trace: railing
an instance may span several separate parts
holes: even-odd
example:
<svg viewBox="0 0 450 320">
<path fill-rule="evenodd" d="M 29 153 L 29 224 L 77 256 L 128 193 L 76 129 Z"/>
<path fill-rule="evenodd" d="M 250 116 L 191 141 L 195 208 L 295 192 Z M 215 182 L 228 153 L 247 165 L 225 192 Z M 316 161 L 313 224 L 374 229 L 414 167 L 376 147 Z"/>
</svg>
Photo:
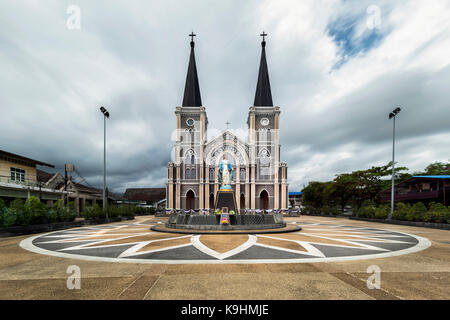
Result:
<svg viewBox="0 0 450 320">
<path fill-rule="evenodd" d="M 45 186 L 44 183 L 33 180 L 25 179 L 25 181 L 15 180 L 16 179 L 11 179 L 11 176 L 1 176 L 0 174 L 0 183 L 6 183 L 12 185 L 22 186 L 28 189 L 29 189 L 33 188 L 35 191 L 40 189 L 45 192 L 52 192 L 63 193 L 66 191 L 61 191 Z"/>
<path fill-rule="evenodd" d="M 396 192 L 395 193 L 394 197 L 395 201 L 413 200 L 438 198 L 442 191 L 435 190 L 431 191 L 432 190 L 426 190 L 428 191 L 423 191 L 419 192 L 417 191 L 404 193 Z M 391 199 L 391 195 L 390 193 L 388 194 L 382 194 L 380 199 L 386 201 Z"/>
<path fill-rule="evenodd" d="M 5 183 L 11 184 L 15 184 L 30 187 L 39 187 L 39 182 L 35 181 L 37 180 L 33 180 L 25 179 L 24 181 L 13 179 L 11 179 L 11 176 L 0 176 L 0 182 Z"/>
<path fill-rule="evenodd" d="M 241 209 L 235 214 L 241 215 L 270 214 L 280 213 L 284 215 L 295 214 L 300 214 L 301 210 L 297 209 L 293 210 L 294 209 L 270 209 L 266 210 L 260 209 Z M 196 215 L 215 215 L 214 210 L 212 209 L 190 209 L 186 210 L 182 209 L 165 209 L 166 216 L 172 213 L 178 213 Z"/>
</svg>

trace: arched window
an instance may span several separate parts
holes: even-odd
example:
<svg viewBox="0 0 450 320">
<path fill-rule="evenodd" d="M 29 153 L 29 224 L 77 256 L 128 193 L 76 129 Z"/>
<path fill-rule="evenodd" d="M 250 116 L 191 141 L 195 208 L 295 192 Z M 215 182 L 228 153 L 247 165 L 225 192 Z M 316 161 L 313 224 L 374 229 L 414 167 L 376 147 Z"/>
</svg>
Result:
<svg viewBox="0 0 450 320">
<path fill-rule="evenodd" d="M 266 143 L 267 141 L 267 129 L 263 128 L 260 128 L 258 132 L 259 138 L 259 142 L 262 143 Z"/>
<path fill-rule="evenodd" d="M 209 170 L 209 179 L 213 181 L 215 178 L 215 169 L 211 168 Z"/>
<path fill-rule="evenodd" d="M 190 149 L 186 152 L 185 159 L 185 164 L 195 164 L 195 154 L 193 150 L 191 149 Z"/>
<path fill-rule="evenodd" d="M 240 180 L 245 180 L 246 178 L 246 172 L 244 168 L 241 168 L 240 171 Z"/>
<path fill-rule="evenodd" d="M 193 143 L 194 141 L 194 132 L 192 128 L 187 128 L 189 129 L 185 129 L 185 139 L 184 139 L 186 143 Z"/>
<path fill-rule="evenodd" d="M 194 151 L 190 148 L 185 154 L 184 162 L 185 166 L 185 179 L 196 179 L 196 160 Z"/>
<path fill-rule="evenodd" d="M 259 167 L 259 178 L 265 180 L 270 178 L 270 154 L 268 150 L 264 148 L 260 152 L 258 157 Z"/>
</svg>

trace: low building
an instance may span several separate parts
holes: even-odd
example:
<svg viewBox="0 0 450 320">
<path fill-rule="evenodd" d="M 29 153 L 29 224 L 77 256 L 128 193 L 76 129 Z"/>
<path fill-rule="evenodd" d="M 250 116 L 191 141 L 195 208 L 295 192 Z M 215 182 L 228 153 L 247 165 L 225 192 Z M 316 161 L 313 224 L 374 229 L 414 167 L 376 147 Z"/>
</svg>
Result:
<svg viewBox="0 0 450 320">
<path fill-rule="evenodd" d="M 439 202 L 447 206 L 450 205 L 449 197 L 450 195 L 450 175 L 430 175 L 428 176 L 414 176 L 411 178 L 401 182 L 395 186 L 394 191 L 395 191 L 394 198 L 394 202 L 409 202 L 413 203 L 417 202 L 421 202 L 426 205 L 432 202 Z M 382 201 L 391 202 L 391 188 L 384 190 L 380 193 L 380 200 Z"/>
<path fill-rule="evenodd" d="M 43 185 L 49 188 L 61 191 L 67 190 L 68 194 L 68 201 L 73 201 L 75 204 L 77 212 L 79 213 L 87 206 L 91 206 L 97 203 L 101 206 L 103 205 L 103 189 L 99 189 L 76 182 L 70 177 L 68 177 L 67 185 L 67 189 L 65 189 L 65 179 L 61 173 L 57 172 L 53 174 L 38 170 L 37 173 L 38 178 Z M 122 199 L 120 196 L 110 192 L 109 191 L 107 196 L 109 204 L 113 204 Z"/>
<path fill-rule="evenodd" d="M 289 207 L 292 208 L 300 208 L 302 205 L 302 192 L 289 192 Z"/>
<path fill-rule="evenodd" d="M 165 208 L 166 192 L 166 188 L 127 188 L 123 196 L 124 200 L 124 203 L 143 206 L 151 206 L 156 208 L 160 207 L 161 208 Z"/>
<path fill-rule="evenodd" d="M 0 150 L 0 197 L 8 204 L 16 198 L 26 199 L 31 196 L 35 196 L 46 202 L 50 207 L 54 201 L 63 198 L 64 194 L 64 190 L 58 190 L 45 185 L 41 181 L 42 176 L 38 174 L 39 171 L 38 166 L 42 166 L 54 168 L 54 165 L 12 153 Z"/>
</svg>

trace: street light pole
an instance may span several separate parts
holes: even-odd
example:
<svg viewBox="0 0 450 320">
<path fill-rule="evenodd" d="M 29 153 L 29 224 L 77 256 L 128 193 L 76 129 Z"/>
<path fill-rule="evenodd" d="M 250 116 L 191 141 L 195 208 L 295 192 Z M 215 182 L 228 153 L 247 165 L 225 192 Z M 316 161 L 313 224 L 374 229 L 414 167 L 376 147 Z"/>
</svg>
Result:
<svg viewBox="0 0 450 320">
<path fill-rule="evenodd" d="M 389 115 L 389 119 L 393 118 L 393 136 L 392 157 L 392 176 L 391 197 L 391 207 L 390 212 L 387 219 L 389 220 L 393 218 L 392 217 L 394 209 L 395 185 L 395 133 L 395 118 L 397 114 L 401 111 L 401 108 L 397 107 L 396 109 L 392 111 Z"/>
<path fill-rule="evenodd" d="M 104 170 L 103 189 L 103 210 L 105 211 L 106 217 L 107 219 L 108 217 L 107 207 L 106 190 L 106 118 L 109 118 L 109 112 L 103 107 L 100 108 L 100 109 L 104 116 Z"/>
</svg>

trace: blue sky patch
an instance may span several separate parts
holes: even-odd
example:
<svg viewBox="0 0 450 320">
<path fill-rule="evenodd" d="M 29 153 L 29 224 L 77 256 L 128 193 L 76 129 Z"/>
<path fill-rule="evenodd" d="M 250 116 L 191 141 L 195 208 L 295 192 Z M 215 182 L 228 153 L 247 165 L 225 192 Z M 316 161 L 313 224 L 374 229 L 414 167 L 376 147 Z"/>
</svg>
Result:
<svg viewBox="0 0 450 320">
<path fill-rule="evenodd" d="M 374 28 L 372 29 L 366 28 L 360 36 L 356 37 L 357 26 L 366 21 L 360 21 L 367 18 L 365 14 L 357 17 L 350 17 L 336 19 L 328 24 L 327 29 L 327 33 L 331 36 L 338 47 L 341 58 L 333 67 L 331 70 L 338 69 L 350 59 L 360 53 L 365 53 L 378 46 L 386 35 L 381 32 L 380 29 Z"/>
</svg>

